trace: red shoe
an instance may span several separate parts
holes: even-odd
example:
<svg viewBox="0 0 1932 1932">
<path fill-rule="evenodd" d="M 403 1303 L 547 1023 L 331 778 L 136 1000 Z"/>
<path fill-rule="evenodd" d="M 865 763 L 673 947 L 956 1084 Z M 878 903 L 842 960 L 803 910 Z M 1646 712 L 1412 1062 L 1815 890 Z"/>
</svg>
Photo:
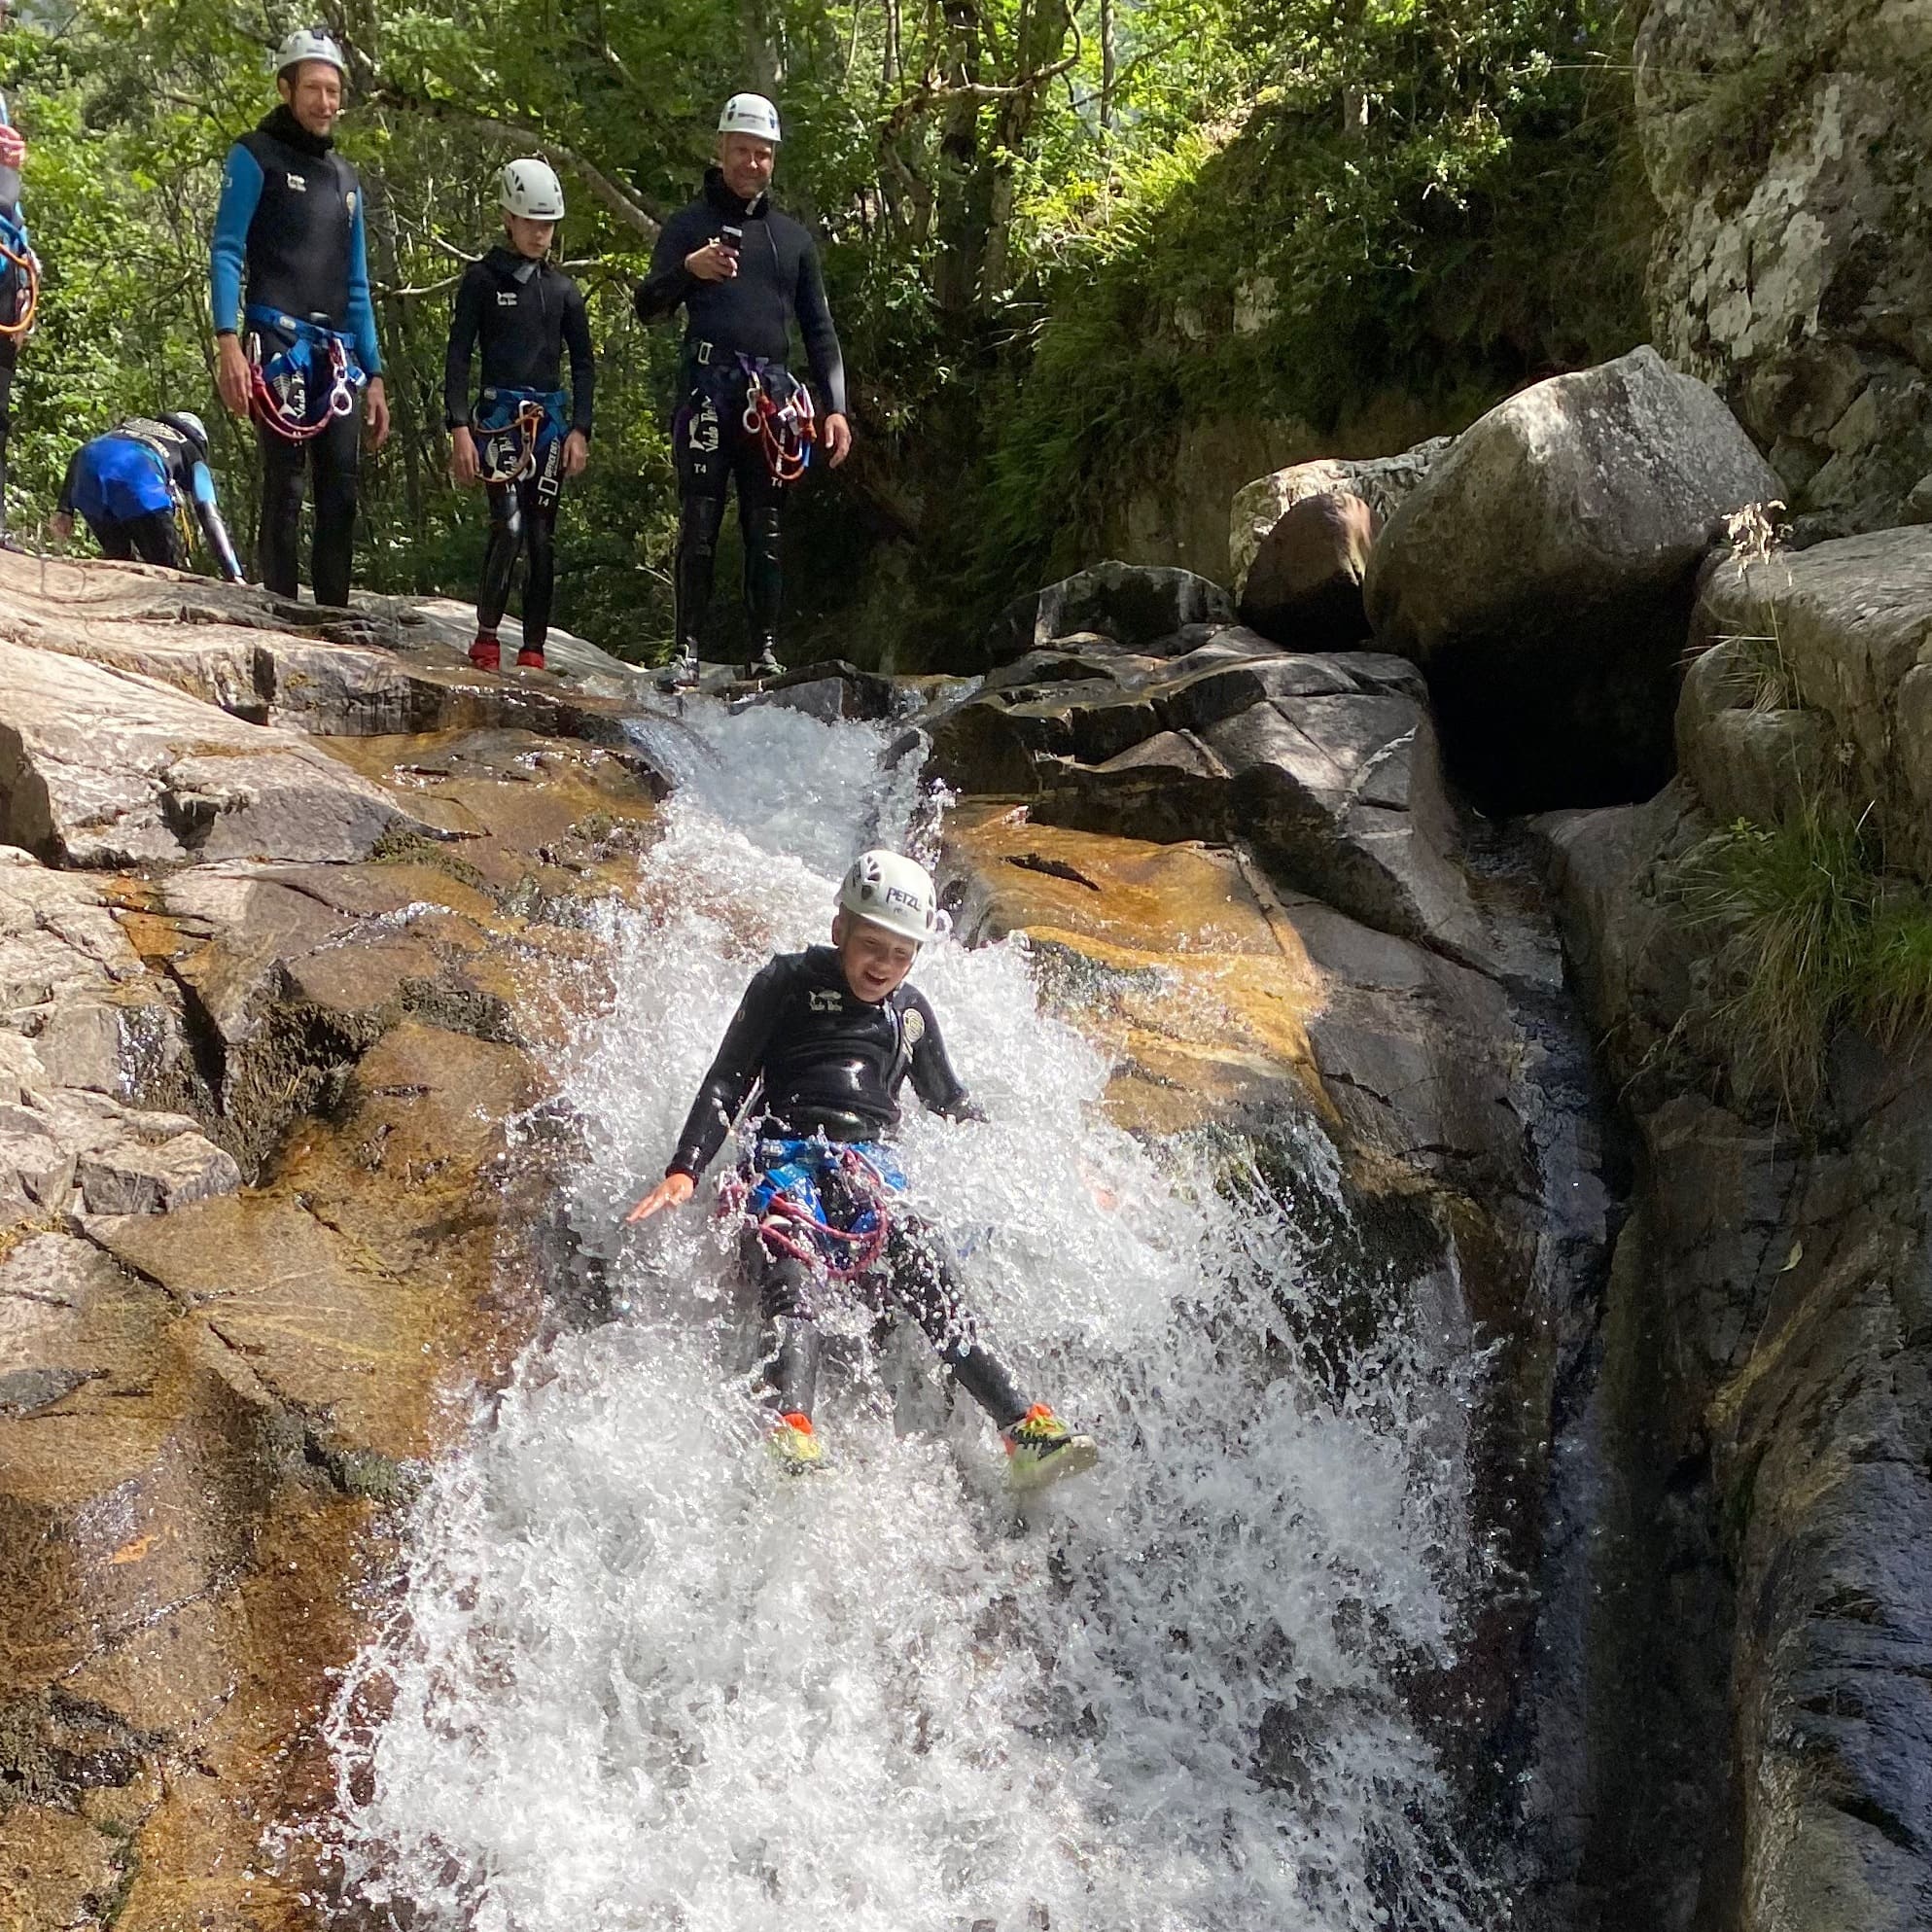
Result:
<svg viewBox="0 0 1932 1932">
<path fill-rule="evenodd" d="M 469 649 L 468 656 L 471 662 L 478 668 L 493 671 L 500 670 L 501 649 L 498 639 L 479 633 Z"/>
<path fill-rule="evenodd" d="M 544 668 L 544 654 L 542 649 L 527 648 L 520 649 L 516 660 L 517 667 L 541 669 Z"/>
</svg>

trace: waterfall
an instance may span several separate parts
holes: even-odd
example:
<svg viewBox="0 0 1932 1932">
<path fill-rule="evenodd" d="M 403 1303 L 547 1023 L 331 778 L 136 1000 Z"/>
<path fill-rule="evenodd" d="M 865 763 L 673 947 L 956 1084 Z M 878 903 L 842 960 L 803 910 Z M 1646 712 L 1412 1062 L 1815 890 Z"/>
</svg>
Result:
<svg viewBox="0 0 1932 1932">
<path fill-rule="evenodd" d="M 989 1424 L 941 1387 L 922 1338 L 844 1316 L 818 1416 L 831 1469 L 788 1481 L 762 1453 L 755 1311 L 705 1182 L 693 1207 L 625 1234 L 622 1208 L 655 1178 L 743 984 L 769 954 L 825 938 L 837 876 L 857 849 L 908 827 L 927 807 L 885 728 L 699 704 L 685 728 L 652 727 L 681 778 L 630 909 L 611 911 L 609 993 L 560 1075 L 588 1149 L 569 1208 L 586 1247 L 607 1257 L 615 1318 L 537 1346 L 419 1499 L 390 1614 L 345 1678 L 332 1723 L 340 1779 L 333 1853 L 358 1923 L 504 1932 L 736 1932 L 784 1923 L 816 1932 L 1280 1932 L 1494 1925 L 1501 1910 L 1455 1852 L 1453 1794 L 1400 1696 L 1403 1674 L 1453 1661 L 1461 1601 L 1484 1582 L 1465 1528 L 1462 1386 L 1432 1319 L 1385 1326 L 1348 1374 L 1317 1371 L 1298 1342 L 1329 1297 L 1314 1227 L 1345 1212 L 1333 1150 L 1314 1129 L 1290 1130 L 1294 1204 L 1232 1137 L 1143 1146 L 1105 1118 L 1103 1057 L 1036 1001 L 1023 943 L 938 948 L 915 969 L 989 1122 L 951 1125 L 911 1109 L 901 1141 L 921 1207 L 965 1252 L 979 1315 L 1029 1390 L 1101 1437 L 1100 1468 L 1018 1508 Z"/>
</svg>

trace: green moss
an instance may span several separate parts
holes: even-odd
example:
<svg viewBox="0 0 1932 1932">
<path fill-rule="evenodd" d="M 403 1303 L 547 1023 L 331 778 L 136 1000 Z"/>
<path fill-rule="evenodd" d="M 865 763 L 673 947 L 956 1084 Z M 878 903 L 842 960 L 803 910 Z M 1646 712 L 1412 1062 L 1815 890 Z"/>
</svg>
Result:
<svg viewBox="0 0 1932 1932">
<path fill-rule="evenodd" d="M 444 842 L 398 827 L 392 827 L 380 836 L 369 853 L 372 863 L 420 864 L 439 870 L 477 891 L 488 894 L 488 882 L 478 869 L 456 855 Z"/>
</svg>

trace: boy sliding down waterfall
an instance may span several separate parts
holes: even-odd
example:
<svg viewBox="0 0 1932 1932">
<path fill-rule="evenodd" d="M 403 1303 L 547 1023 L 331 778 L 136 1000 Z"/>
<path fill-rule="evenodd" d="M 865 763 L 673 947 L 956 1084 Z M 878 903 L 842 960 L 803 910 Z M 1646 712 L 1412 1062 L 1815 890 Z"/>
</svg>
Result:
<svg viewBox="0 0 1932 1932">
<path fill-rule="evenodd" d="M 914 1317 L 960 1386 L 988 1413 L 1001 1432 L 1014 1483 L 1031 1488 L 1090 1468 L 1098 1457 L 1092 1437 L 1070 1430 L 1045 1404 L 1029 1404 L 980 1339 L 965 1302 L 958 1263 L 934 1229 L 896 1205 L 906 1180 L 884 1139 L 900 1117 L 896 1095 L 908 1074 L 923 1105 L 952 1119 L 983 1119 L 947 1058 L 933 1010 L 905 981 L 920 947 L 946 931 L 931 876 L 908 857 L 877 849 L 861 856 L 842 881 L 829 945 L 773 958 L 752 980 L 729 1026 L 662 1179 L 627 1215 L 632 1223 L 687 1202 L 755 1088 L 761 1089 L 754 1153 L 727 1187 L 748 1218 L 743 1252 L 758 1282 L 773 1340 L 765 1370 L 779 1408 L 771 1446 L 790 1467 L 808 1468 L 823 1458 L 811 1419 L 822 1348 L 818 1318 L 828 1298 L 849 1284 L 872 1306 L 898 1305 Z"/>
</svg>

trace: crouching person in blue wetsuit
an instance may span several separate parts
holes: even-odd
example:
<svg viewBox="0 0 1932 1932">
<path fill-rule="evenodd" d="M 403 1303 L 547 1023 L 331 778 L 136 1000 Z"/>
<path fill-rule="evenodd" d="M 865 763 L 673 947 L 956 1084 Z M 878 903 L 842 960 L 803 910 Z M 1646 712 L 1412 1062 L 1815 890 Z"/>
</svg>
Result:
<svg viewBox="0 0 1932 1932">
<path fill-rule="evenodd" d="M 946 1055 L 933 1008 L 905 980 L 921 946 L 944 932 L 931 879 L 914 861 L 889 851 L 872 851 L 857 860 L 840 887 L 830 944 L 774 958 L 751 981 L 702 1086 L 664 1177 L 627 1215 L 634 1222 L 688 1201 L 742 1107 L 758 1091 L 754 1151 L 732 1185 L 747 1217 L 745 1255 L 758 1282 L 772 1344 L 765 1373 L 779 1411 L 771 1445 L 786 1464 L 809 1468 L 823 1457 L 811 1421 L 822 1349 L 818 1320 L 829 1297 L 850 1290 L 875 1308 L 901 1308 L 917 1320 L 961 1388 L 986 1411 L 1000 1431 L 1015 1483 L 1035 1487 L 1091 1467 L 1098 1456 L 1092 1436 L 1071 1430 L 1044 1403 L 1031 1403 L 976 1332 L 957 1262 L 936 1231 L 899 1205 L 905 1178 L 885 1138 L 898 1121 L 897 1094 L 908 1077 L 925 1107 L 954 1119 L 983 1118 Z"/>
<path fill-rule="evenodd" d="M 263 474 L 255 564 L 267 590 L 293 600 L 299 591 L 298 536 L 306 476 L 313 478 L 312 586 L 317 604 L 345 607 L 349 599 L 360 462 L 359 390 L 364 390 L 372 447 L 387 441 L 389 419 L 368 275 L 363 191 L 356 170 L 334 150 L 333 130 L 341 111 L 347 66 L 341 49 L 329 33 L 314 27 L 290 34 L 274 58 L 280 103 L 228 154 L 211 248 L 211 299 L 218 351 L 217 385 L 228 408 L 256 422 Z"/>
<path fill-rule="evenodd" d="M 77 449 L 69 463 L 51 528 L 63 541 L 72 536 L 76 514 L 84 519 L 105 556 L 119 560 L 139 559 L 175 570 L 187 570 L 189 559 L 183 525 L 191 513 L 224 576 L 233 583 L 244 580 L 218 507 L 215 485 L 207 465 L 208 436 L 199 416 L 181 410 L 153 419 L 129 418 Z"/>
<path fill-rule="evenodd" d="M 453 477 L 460 484 L 486 482 L 491 523 L 477 603 L 477 633 L 468 654 L 481 668 L 497 670 L 502 660 L 498 636 L 519 552 L 527 556 L 518 666 L 542 669 L 554 584 L 554 534 L 562 483 L 585 469 L 593 415 L 595 369 L 584 299 L 574 281 L 546 260 L 564 206 L 561 185 L 552 169 L 538 158 L 509 161 L 498 178 L 507 239 L 467 269 L 457 291 L 445 362 L 444 402 Z M 470 399 L 471 364 L 480 339 L 482 392 L 473 412 Z M 562 352 L 569 349 L 572 392 L 560 388 Z"/>
</svg>

